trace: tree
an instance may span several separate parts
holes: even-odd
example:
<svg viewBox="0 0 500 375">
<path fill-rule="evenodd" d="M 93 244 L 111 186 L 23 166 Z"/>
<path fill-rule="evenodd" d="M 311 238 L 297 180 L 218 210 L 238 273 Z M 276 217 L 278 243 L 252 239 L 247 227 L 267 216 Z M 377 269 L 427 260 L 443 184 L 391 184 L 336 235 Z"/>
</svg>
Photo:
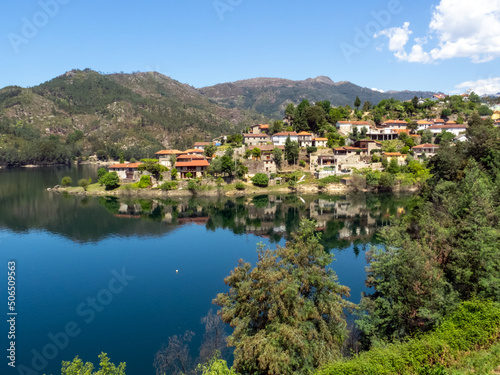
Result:
<svg viewBox="0 0 500 375">
<path fill-rule="evenodd" d="M 270 133 L 273 134 L 278 133 L 283 131 L 284 127 L 283 121 L 279 120 L 278 120 L 273 123 L 272 128 Z"/>
<path fill-rule="evenodd" d="M 419 98 L 417 96 L 414 96 L 413 100 L 412 98 L 412 104 L 414 108 L 418 108 L 418 106 Z"/>
<path fill-rule="evenodd" d="M 247 167 L 239 160 L 237 160 L 237 164 L 235 173 L 237 178 L 242 179 L 243 179 L 248 172 L 248 167 Z"/>
<path fill-rule="evenodd" d="M 359 107 L 361 103 L 361 102 L 358 96 L 356 96 L 356 98 L 354 102 L 354 107 L 357 109 L 359 109 Z"/>
<path fill-rule="evenodd" d="M 261 243 L 258 248 L 259 260 L 252 270 L 251 265 L 240 260 L 238 265 L 224 281 L 230 288 L 230 292 L 218 294 L 214 302 L 222 307 L 220 314 L 224 322 L 229 324 L 235 329 L 227 342 L 234 347 L 234 368 L 240 372 L 258 374 L 285 374 L 308 373 L 325 363 L 340 357 L 340 352 L 346 333 L 346 325 L 344 309 L 354 307 L 342 297 L 349 295 L 349 288 L 339 285 L 334 271 L 327 267 L 333 261 L 333 255 L 326 252 L 320 242 L 320 236 L 315 233 L 315 221 L 302 220 L 299 230 L 285 246 L 274 249 L 265 249 Z"/>
<path fill-rule="evenodd" d="M 273 150 L 273 158 L 275 163 L 278 170 L 281 169 L 282 163 L 282 159 L 283 153 L 281 149 L 277 147 L 276 146 Z"/>
<path fill-rule="evenodd" d="M 235 169 L 235 163 L 233 159 L 226 153 L 226 155 L 222 156 L 221 161 L 221 172 L 224 173 L 225 173 L 230 176 L 232 175 Z"/>
<path fill-rule="evenodd" d="M 253 147 L 252 154 L 255 159 L 260 159 L 261 155 L 261 150 L 259 148 L 255 147 L 254 149 Z"/>
<path fill-rule="evenodd" d="M 105 185 L 106 190 L 111 190 L 118 187 L 119 185 L 120 180 L 118 174 L 115 172 L 109 172 L 104 175 L 104 177 L 103 175 L 99 181 L 102 185 Z"/>
<path fill-rule="evenodd" d="M 176 180 L 178 174 L 178 170 L 176 168 L 172 168 L 171 171 L 171 178 L 172 180 Z"/>
<path fill-rule="evenodd" d="M 252 181 L 254 185 L 261 187 L 267 187 L 269 182 L 269 179 L 267 175 L 263 173 L 256 173 L 253 178 L 252 176 Z"/>
<path fill-rule="evenodd" d="M 72 178 L 68 176 L 66 176 L 62 178 L 61 183 L 62 186 L 67 187 L 71 186 L 72 182 Z"/>
<path fill-rule="evenodd" d="M 294 141 L 291 141 L 290 136 L 288 136 L 285 142 L 285 158 L 288 162 L 290 164 L 296 164 L 294 163 L 298 160 L 299 154 L 299 147 L 298 142 Z"/>
<path fill-rule="evenodd" d="M 106 353 L 102 353 L 99 355 L 100 361 L 100 368 L 97 372 L 93 372 L 94 366 L 91 362 L 84 363 L 77 355 L 72 362 L 67 361 L 63 361 L 62 364 L 61 375 L 73 375 L 77 374 L 88 375 L 125 375 L 126 363 L 121 363 L 117 366 L 111 363 Z"/>
<path fill-rule="evenodd" d="M 166 167 L 158 163 L 158 159 L 141 159 L 142 164 L 138 166 L 137 170 L 142 171 L 146 171 L 150 173 L 156 180 L 160 180 L 161 173 L 166 171 L 169 169 Z"/>
<path fill-rule="evenodd" d="M 418 124 L 416 121 L 410 121 L 407 126 L 407 127 L 413 135 L 417 130 L 419 125 Z"/>
<path fill-rule="evenodd" d="M 208 157 L 212 157 L 217 151 L 217 146 L 210 144 L 211 145 L 206 145 L 204 148 L 204 155 Z"/>
<path fill-rule="evenodd" d="M 325 120 L 326 114 L 322 107 L 315 105 L 316 106 L 312 106 L 305 108 L 304 113 L 308 126 L 309 129 L 313 132 L 317 132 L 318 130 L 318 124 Z"/>
<path fill-rule="evenodd" d="M 368 112 L 371 109 L 372 105 L 369 101 L 365 101 L 363 105 L 362 111 L 364 112 Z"/>
<path fill-rule="evenodd" d="M 84 189 L 84 191 L 87 191 L 88 186 L 91 184 L 91 178 L 87 178 L 89 179 L 81 179 L 78 181 L 78 185 Z"/>
<path fill-rule="evenodd" d="M 390 161 L 387 168 L 387 171 L 392 174 L 396 174 L 400 172 L 400 167 L 398 161 L 394 156 Z"/>
<path fill-rule="evenodd" d="M 421 138 L 421 143 L 423 144 L 427 143 L 431 143 L 432 141 L 433 134 L 432 133 L 430 130 L 427 129 L 423 131 Z"/>
<path fill-rule="evenodd" d="M 97 174 L 98 180 L 100 180 L 107 172 L 106 168 L 102 167 L 98 169 Z"/>
<path fill-rule="evenodd" d="M 108 160 L 107 159 L 107 155 L 106 151 L 101 149 L 96 152 L 96 156 L 99 160 L 104 161 Z"/>
</svg>

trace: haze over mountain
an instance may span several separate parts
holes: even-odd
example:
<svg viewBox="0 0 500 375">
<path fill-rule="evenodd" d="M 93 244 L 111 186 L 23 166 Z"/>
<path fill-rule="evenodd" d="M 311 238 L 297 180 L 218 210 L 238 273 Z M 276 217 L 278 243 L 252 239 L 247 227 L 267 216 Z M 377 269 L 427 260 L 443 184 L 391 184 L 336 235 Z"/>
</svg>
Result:
<svg viewBox="0 0 500 375">
<path fill-rule="evenodd" d="M 296 81 L 277 78 L 257 78 L 215 85 L 198 89 L 201 93 L 209 97 L 217 103 L 229 108 L 252 109 L 269 117 L 278 118 L 282 117 L 287 104 L 291 102 L 297 104 L 304 99 L 314 101 L 329 100 L 332 105 L 339 106 L 349 105 L 352 107 L 357 95 L 362 102 L 367 101 L 376 104 L 383 99 L 394 98 L 400 100 L 409 100 L 415 96 L 425 98 L 430 97 L 435 93 L 428 91 L 392 91 L 383 92 L 359 86 L 347 81 L 336 82 L 325 76 Z"/>
</svg>

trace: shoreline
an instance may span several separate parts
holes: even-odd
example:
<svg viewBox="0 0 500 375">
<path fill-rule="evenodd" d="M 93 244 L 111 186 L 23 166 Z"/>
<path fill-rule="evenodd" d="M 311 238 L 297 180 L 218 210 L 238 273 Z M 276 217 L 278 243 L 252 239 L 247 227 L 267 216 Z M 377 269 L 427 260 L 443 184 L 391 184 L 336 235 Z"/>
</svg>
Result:
<svg viewBox="0 0 500 375">
<path fill-rule="evenodd" d="M 351 193 L 370 193 L 368 192 L 379 193 L 383 191 L 371 189 L 358 190 L 350 186 L 347 186 L 340 183 L 332 183 L 323 188 L 319 188 L 316 184 L 302 184 L 292 188 L 284 186 L 280 187 L 273 186 L 269 187 L 263 187 L 247 186 L 244 190 L 217 188 L 217 187 L 207 190 L 198 190 L 180 189 L 167 191 L 154 188 L 136 189 L 131 189 L 119 188 L 112 190 L 106 190 L 101 187 L 91 190 L 85 191 L 80 187 L 61 187 L 57 185 L 52 188 L 47 188 L 46 191 L 57 193 L 85 196 L 106 196 L 129 197 L 157 198 L 198 196 L 203 197 L 215 197 L 219 196 L 228 197 L 236 197 L 252 195 L 269 194 L 275 193 L 282 194 L 295 194 L 314 195 L 318 194 L 341 195 Z M 420 188 L 415 185 L 410 186 L 400 187 L 388 192 L 397 193 L 414 193 L 418 192 Z"/>
</svg>

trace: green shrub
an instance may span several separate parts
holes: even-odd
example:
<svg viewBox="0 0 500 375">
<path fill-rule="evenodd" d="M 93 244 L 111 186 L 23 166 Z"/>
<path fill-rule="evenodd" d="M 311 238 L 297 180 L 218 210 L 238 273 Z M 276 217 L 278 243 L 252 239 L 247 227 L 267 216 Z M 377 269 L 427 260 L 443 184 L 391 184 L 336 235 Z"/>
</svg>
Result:
<svg viewBox="0 0 500 375">
<path fill-rule="evenodd" d="M 62 186 L 67 187 L 71 186 L 72 182 L 72 178 L 68 176 L 66 176 L 62 178 L 61 183 Z"/>
<path fill-rule="evenodd" d="M 238 182 L 237 184 L 236 182 L 235 188 L 238 190 L 244 190 L 245 188 L 245 184 L 242 182 Z"/>
<path fill-rule="evenodd" d="M 263 187 L 267 187 L 269 183 L 269 180 L 267 175 L 263 173 L 257 173 L 251 180 L 255 186 Z"/>
<path fill-rule="evenodd" d="M 374 187 L 379 186 L 380 182 L 381 174 L 379 171 L 368 171 L 366 174 L 366 183 L 368 186 L 372 186 Z"/>
<path fill-rule="evenodd" d="M 306 166 L 306 162 L 303 160 L 301 160 L 300 159 L 299 164 L 301 167 L 305 167 Z"/>
<path fill-rule="evenodd" d="M 309 154 L 313 153 L 317 151 L 317 147 L 313 146 L 310 146 L 306 148 L 307 153 Z"/>
<path fill-rule="evenodd" d="M 189 172 L 187 173 L 186 174 L 186 178 L 190 179 L 193 175 L 191 174 L 193 173 Z"/>
<path fill-rule="evenodd" d="M 87 191 L 88 186 L 90 185 L 92 181 L 91 178 L 87 178 L 89 179 L 81 179 L 78 181 L 78 185 L 84 189 L 84 191 Z"/>
<path fill-rule="evenodd" d="M 106 168 L 102 167 L 100 168 L 99 168 L 97 172 L 98 180 L 100 180 L 107 172 Z"/>
<path fill-rule="evenodd" d="M 176 190 L 178 185 L 177 182 L 178 181 L 166 181 L 168 182 L 164 182 L 161 186 L 160 184 L 159 189 L 167 191 L 174 190 Z"/>
<path fill-rule="evenodd" d="M 106 190 L 111 190 L 119 186 L 119 182 L 120 182 L 119 178 L 116 172 L 109 172 L 104 175 L 104 177 L 103 175 L 99 181 L 102 185 L 105 185 Z"/>
<path fill-rule="evenodd" d="M 137 186 L 140 188 L 146 188 L 151 187 L 152 183 L 151 182 L 151 177 L 148 175 L 142 175 L 139 182 Z"/>
<path fill-rule="evenodd" d="M 189 186 L 187 186 L 189 190 L 194 191 L 198 188 L 198 184 L 197 184 L 196 180 L 189 180 L 188 185 Z"/>
<path fill-rule="evenodd" d="M 321 188 L 327 187 L 325 186 L 332 183 L 340 183 L 341 179 L 339 176 L 333 175 L 318 180 L 318 186 Z"/>
</svg>

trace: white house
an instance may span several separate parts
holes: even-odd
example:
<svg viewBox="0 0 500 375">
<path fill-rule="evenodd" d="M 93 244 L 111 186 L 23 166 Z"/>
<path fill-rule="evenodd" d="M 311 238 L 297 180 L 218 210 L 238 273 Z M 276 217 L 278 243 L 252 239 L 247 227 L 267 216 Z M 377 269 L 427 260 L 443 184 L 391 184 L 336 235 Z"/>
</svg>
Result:
<svg viewBox="0 0 500 375">
<path fill-rule="evenodd" d="M 408 124 L 406 121 L 402 120 L 388 120 L 381 124 L 381 128 L 382 127 L 389 129 L 406 129 Z"/>
<path fill-rule="evenodd" d="M 443 130 L 452 133 L 456 136 L 466 131 L 467 127 L 466 125 L 462 124 L 451 124 L 449 125 L 433 125 L 428 128 L 433 134 L 438 134 L 442 132 Z"/>
<path fill-rule="evenodd" d="M 425 130 L 431 126 L 434 125 L 432 122 L 424 120 L 421 120 L 417 121 L 418 126 L 417 131 L 424 130 Z"/>
<path fill-rule="evenodd" d="M 415 146 L 411 149 L 414 151 L 415 156 L 420 157 L 424 155 L 424 154 L 428 157 L 434 156 L 437 152 L 439 148 L 439 145 L 431 144 L 423 144 Z"/>
<path fill-rule="evenodd" d="M 308 147 L 312 146 L 312 141 L 313 135 L 310 133 L 303 131 L 299 133 L 298 132 L 297 137 L 298 137 L 299 147 Z"/>
<path fill-rule="evenodd" d="M 294 141 L 298 142 L 298 134 L 295 132 L 279 132 L 281 133 L 277 133 L 272 136 L 272 140 L 273 144 L 277 146 L 281 145 L 285 145 L 286 140 L 289 136 L 292 142 L 293 141 Z"/>
<path fill-rule="evenodd" d="M 327 147 L 328 138 L 313 138 L 313 146 L 318 147 Z"/>
<path fill-rule="evenodd" d="M 352 133 L 354 127 L 357 127 L 359 132 L 364 127 L 367 131 L 370 129 L 371 125 L 369 122 L 365 121 L 337 121 L 336 126 L 340 134 L 346 135 L 350 133 Z"/>
</svg>

